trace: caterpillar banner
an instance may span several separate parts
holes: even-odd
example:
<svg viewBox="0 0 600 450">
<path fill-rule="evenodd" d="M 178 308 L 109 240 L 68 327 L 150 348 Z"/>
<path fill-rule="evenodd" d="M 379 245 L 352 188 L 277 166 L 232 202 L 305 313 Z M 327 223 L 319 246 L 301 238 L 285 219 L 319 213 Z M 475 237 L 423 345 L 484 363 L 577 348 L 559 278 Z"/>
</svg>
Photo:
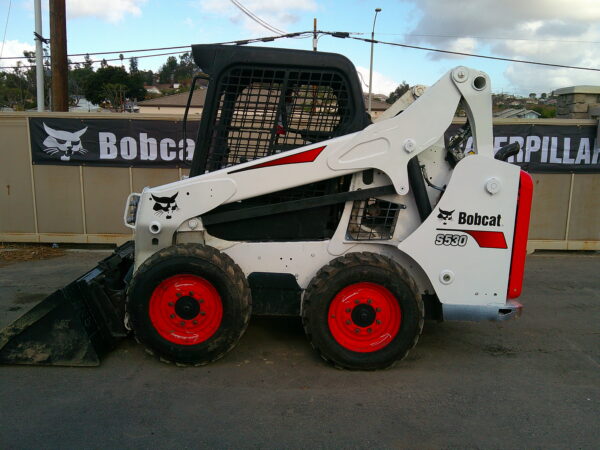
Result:
<svg viewBox="0 0 600 450">
<path fill-rule="evenodd" d="M 35 164 L 140 167 L 184 167 L 190 165 L 194 152 L 199 121 L 190 121 L 187 125 L 188 133 L 184 144 L 181 121 L 130 119 L 34 118 L 29 119 L 32 161 Z M 543 119 L 537 124 L 518 124 L 494 125 L 494 146 L 496 151 L 504 145 L 517 142 L 521 145 L 521 152 L 510 160 L 532 173 L 547 172 L 564 172 L 593 173 L 600 172 L 600 144 L 597 140 L 598 126 L 588 125 L 569 125 L 545 124 Z M 455 133 L 460 125 L 452 125 L 446 133 L 446 140 Z M 466 151 L 472 150 L 472 137 L 466 142 Z"/>
</svg>

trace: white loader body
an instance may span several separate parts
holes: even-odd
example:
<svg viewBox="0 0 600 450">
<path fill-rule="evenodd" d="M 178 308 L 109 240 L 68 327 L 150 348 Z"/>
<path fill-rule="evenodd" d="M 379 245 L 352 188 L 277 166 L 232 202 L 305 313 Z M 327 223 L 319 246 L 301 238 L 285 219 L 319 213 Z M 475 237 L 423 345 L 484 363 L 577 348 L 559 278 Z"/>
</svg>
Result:
<svg viewBox="0 0 600 450">
<path fill-rule="evenodd" d="M 369 251 L 386 255 L 408 267 L 418 281 L 420 290 L 436 294 L 443 306 L 445 319 L 485 319 L 504 318 L 520 306 L 515 302 L 506 300 L 510 267 L 520 171 L 518 167 L 494 159 L 492 129 L 490 84 L 486 74 L 460 66 L 446 74 L 400 115 L 383 120 L 359 132 L 235 166 L 154 188 L 146 188 L 140 196 L 136 224 L 136 268 L 156 251 L 174 243 L 193 242 L 210 245 L 229 254 L 247 275 L 255 271 L 293 274 L 303 290 L 319 269 L 334 258 L 349 252 Z M 357 190 L 392 184 L 396 193 L 383 197 L 406 206 L 400 213 L 393 236 L 390 240 L 363 242 L 348 238 L 347 231 L 353 202 L 349 201 L 332 240 L 309 242 L 230 242 L 211 237 L 202 226 L 202 215 L 221 205 L 349 173 L 356 173 L 350 190 Z M 452 171 L 443 164 L 441 140 L 453 117 L 461 97 L 465 98 L 473 133 L 475 154 L 467 156 Z M 444 196 L 431 188 L 428 193 L 435 206 L 433 213 L 421 224 L 410 190 L 406 167 L 410 158 L 422 154 L 422 161 L 428 161 L 427 172 L 437 185 L 447 184 Z M 176 195 L 177 210 L 170 214 L 155 215 L 152 195 L 164 198 Z M 376 174 L 373 184 L 366 186 L 361 179 L 360 172 L 375 168 Z M 454 212 L 447 220 L 440 219 L 440 210 Z M 488 219 L 483 222 L 475 222 L 476 217 Z M 484 86 L 477 89 L 475 79 Z"/>
<path fill-rule="evenodd" d="M 190 178 L 130 195 L 125 213 L 125 224 L 135 229 L 135 260 L 127 307 L 130 324 L 139 339 L 162 358 L 184 364 L 201 364 L 215 360 L 231 349 L 244 332 L 251 314 L 301 316 L 308 339 L 323 358 L 342 368 L 369 370 L 390 367 L 416 344 L 426 318 L 442 320 L 501 320 L 520 315 L 521 305 L 514 300 L 521 292 L 531 197 L 531 178 L 517 166 L 504 162 L 519 147 L 505 146 L 494 155 L 490 83 L 486 73 L 460 66 L 450 71 L 431 87 L 410 93 L 414 99 L 403 97 L 377 122 L 370 124 L 362 114 L 363 102 L 356 102 L 359 86 L 350 62 L 339 55 L 317 55 L 296 51 L 298 65 L 309 65 L 322 58 L 312 72 L 279 64 L 284 49 L 227 49 L 197 46 L 195 62 L 212 70 L 213 91 L 208 90 L 209 108 L 204 111 L 199 133 L 200 153 L 195 155 Z M 466 113 L 467 123 L 446 143 L 445 136 L 459 107 Z M 334 57 L 337 69 L 322 72 Z M 473 143 L 472 152 L 464 149 L 469 134 Z"/>
</svg>

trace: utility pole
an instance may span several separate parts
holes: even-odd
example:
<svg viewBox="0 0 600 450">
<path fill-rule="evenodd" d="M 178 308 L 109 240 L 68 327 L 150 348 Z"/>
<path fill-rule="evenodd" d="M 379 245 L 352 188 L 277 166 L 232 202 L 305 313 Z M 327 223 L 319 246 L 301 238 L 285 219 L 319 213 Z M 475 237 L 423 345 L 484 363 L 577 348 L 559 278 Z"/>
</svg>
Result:
<svg viewBox="0 0 600 450">
<path fill-rule="evenodd" d="M 37 110 L 41 112 L 44 111 L 45 106 L 44 91 L 44 74 L 43 59 L 42 36 L 41 0 L 35 0 L 34 4 L 35 18 L 35 25 L 36 57 L 36 82 L 37 104 Z"/>
<path fill-rule="evenodd" d="M 51 85 L 52 89 L 52 111 L 68 111 L 68 75 L 67 52 L 66 18 L 65 5 L 65 0 L 50 0 L 50 36 L 52 81 Z"/>
<path fill-rule="evenodd" d="M 313 35 L 313 51 L 317 51 L 317 18 L 314 18 L 313 24 L 314 28 Z"/>
<path fill-rule="evenodd" d="M 375 25 L 378 13 L 381 12 L 381 8 L 376 8 L 375 13 L 371 37 L 371 45 L 370 68 L 369 84 L 368 105 L 368 113 L 371 114 L 372 100 L 372 83 L 373 63 L 374 41 L 374 35 Z"/>
</svg>

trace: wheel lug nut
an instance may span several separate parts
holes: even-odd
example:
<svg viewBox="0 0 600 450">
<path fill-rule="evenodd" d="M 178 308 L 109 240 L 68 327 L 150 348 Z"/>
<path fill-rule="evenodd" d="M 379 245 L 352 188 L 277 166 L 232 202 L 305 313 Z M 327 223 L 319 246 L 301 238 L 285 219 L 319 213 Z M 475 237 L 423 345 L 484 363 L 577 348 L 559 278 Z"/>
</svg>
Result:
<svg viewBox="0 0 600 450">
<path fill-rule="evenodd" d="M 357 327 L 354 331 L 356 331 L 354 332 L 358 334 L 360 331 Z"/>
<path fill-rule="evenodd" d="M 181 321 L 180 324 L 181 326 L 185 326 L 185 322 L 183 321 Z"/>
<path fill-rule="evenodd" d="M 359 304 L 360 303 L 358 299 L 354 301 L 355 304 Z"/>
<path fill-rule="evenodd" d="M 175 318 L 175 314 L 170 314 L 170 318 Z"/>
<path fill-rule="evenodd" d="M 378 324 L 381 324 L 381 320 L 376 320 L 377 325 Z"/>
<path fill-rule="evenodd" d="M 203 303 L 205 301 L 202 299 L 198 299 L 199 304 L 200 303 Z"/>
<path fill-rule="evenodd" d="M 351 308 L 346 308 L 345 312 L 346 311 L 348 313 L 352 312 L 351 311 Z"/>
<path fill-rule="evenodd" d="M 206 312 L 202 311 L 201 310 L 200 315 L 204 316 L 205 314 L 206 316 Z"/>
<path fill-rule="evenodd" d="M 194 294 L 193 291 L 190 291 L 189 294 L 191 296 L 195 295 Z"/>
<path fill-rule="evenodd" d="M 350 320 L 345 320 L 347 321 L 344 323 L 349 324 L 352 322 Z"/>
<path fill-rule="evenodd" d="M 193 324 L 196 325 L 198 324 L 198 321 L 197 320 L 193 320 Z"/>
<path fill-rule="evenodd" d="M 335 314 L 333 314 L 332 313 L 331 318 L 335 318 Z"/>
<path fill-rule="evenodd" d="M 182 296 L 181 292 L 177 292 L 176 295 L 177 297 L 181 297 Z"/>
<path fill-rule="evenodd" d="M 368 333 L 371 333 L 372 331 L 371 327 L 370 329 L 369 327 L 367 330 Z"/>
<path fill-rule="evenodd" d="M 174 303 L 172 302 L 168 302 L 168 306 L 174 306 Z"/>
<path fill-rule="evenodd" d="M 381 312 L 381 308 L 377 307 L 376 310 L 376 312 Z"/>
<path fill-rule="evenodd" d="M 367 302 L 369 304 L 371 304 L 372 303 L 372 299 L 368 299 Z"/>
</svg>

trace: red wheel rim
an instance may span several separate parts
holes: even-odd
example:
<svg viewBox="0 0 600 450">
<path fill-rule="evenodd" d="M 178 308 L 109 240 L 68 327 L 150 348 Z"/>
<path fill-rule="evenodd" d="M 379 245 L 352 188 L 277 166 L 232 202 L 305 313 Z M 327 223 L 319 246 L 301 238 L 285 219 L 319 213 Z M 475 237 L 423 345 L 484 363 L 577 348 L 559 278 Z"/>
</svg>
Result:
<svg viewBox="0 0 600 450">
<path fill-rule="evenodd" d="M 328 325 L 334 339 L 343 347 L 351 351 L 364 353 L 377 351 L 387 346 L 396 336 L 400 328 L 402 317 L 400 306 L 394 295 L 386 288 L 378 284 L 367 282 L 362 282 L 347 286 L 338 293 L 330 304 L 328 315 Z"/>
<path fill-rule="evenodd" d="M 208 281 L 198 276 L 186 274 L 169 277 L 160 283 L 154 290 L 150 300 L 149 313 L 152 324 L 158 333 L 164 338 L 170 342 L 181 345 L 195 345 L 205 341 L 214 335 L 220 326 L 223 315 L 223 308 L 221 298 L 214 286 Z"/>
</svg>

